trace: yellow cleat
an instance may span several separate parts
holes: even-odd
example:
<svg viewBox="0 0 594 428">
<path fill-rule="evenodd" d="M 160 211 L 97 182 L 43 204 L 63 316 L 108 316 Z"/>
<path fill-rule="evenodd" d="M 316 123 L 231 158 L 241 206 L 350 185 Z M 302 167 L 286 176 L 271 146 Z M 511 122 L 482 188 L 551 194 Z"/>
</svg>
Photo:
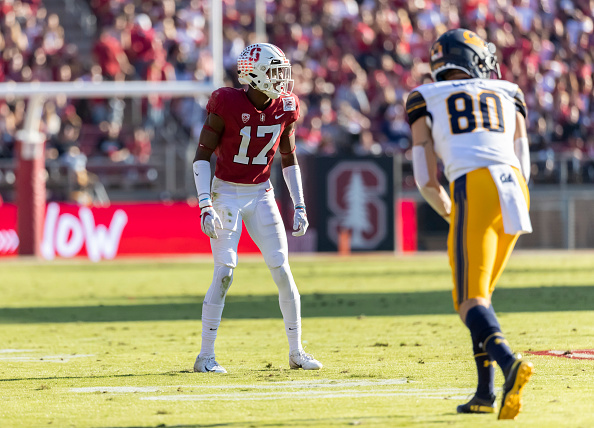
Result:
<svg viewBox="0 0 594 428">
<path fill-rule="evenodd" d="M 528 382 L 534 371 L 533 363 L 517 359 L 513 364 L 507 377 L 503 387 L 503 392 L 502 403 L 498 418 L 499 419 L 515 419 L 520 412 L 522 407 L 522 402 L 521 397 L 524 387 Z"/>
</svg>

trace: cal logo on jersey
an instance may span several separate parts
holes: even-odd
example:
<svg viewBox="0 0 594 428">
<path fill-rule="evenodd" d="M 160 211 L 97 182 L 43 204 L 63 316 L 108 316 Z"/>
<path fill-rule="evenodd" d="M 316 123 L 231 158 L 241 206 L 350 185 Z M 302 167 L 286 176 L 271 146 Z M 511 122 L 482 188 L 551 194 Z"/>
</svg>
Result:
<svg viewBox="0 0 594 428">
<path fill-rule="evenodd" d="M 500 177 L 500 181 L 503 183 L 514 183 L 514 181 L 511 174 L 505 175 L 507 174 L 502 174 Z"/>
<path fill-rule="evenodd" d="M 283 104 L 283 110 L 286 111 L 294 111 L 296 110 L 296 106 L 295 99 L 292 97 L 285 97 L 287 98 L 282 98 Z"/>
</svg>

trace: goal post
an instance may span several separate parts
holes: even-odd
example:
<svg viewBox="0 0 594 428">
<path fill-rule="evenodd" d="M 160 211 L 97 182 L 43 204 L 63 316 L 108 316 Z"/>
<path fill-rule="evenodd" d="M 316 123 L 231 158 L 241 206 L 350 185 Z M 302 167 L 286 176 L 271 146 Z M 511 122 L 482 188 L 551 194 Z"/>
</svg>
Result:
<svg viewBox="0 0 594 428">
<path fill-rule="evenodd" d="M 223 86 L 224 69 L 223 60 L 223 32 L 222 21 L 223 11 L 222 0 L 209 0 L 210 48 L 214 65 L 211 82 L 179 81 L 160 82 L 140 81 L 106 82 L 87 82 L 83 81 L 63 82 L 0 83 L 0 99 L 24 99 L 28 100 L 23 128 L 17 132 L 15 138 L 17 225 L 17 231 L 20 241 L 18 255 L 32 255 L 40 257 L 44 226 L 46 201 L 44 145 L 45 141 L 44 136 L 39 132 L 44 104 L 46 100 L 62 96 L 69 98 L 139 98 L 154 95 L 177 97 L 189 97 L 209 94 L 217 88 Z"/>
<path fill-rule="evenodd" d="M 154 95 L 177 97 L 189 97 L 209 94 L 217 88 L 223 86 L 224 71 L 223 58 L 223 0 L 208 0 L 206 14 L 209 25 L 209 45 L 214 65 L 211 81 L 206 83 L 187 81 L 161 82 L 135 81 L 115 82 L 44 82 L 22 83 L 0 83 L 0 99 L 24 99 L 28 100 L 23 128 L 15 134 L 16 143 L 15 147 L 16 175 L 17 229 L 20 242 L 18 254 L 40 256 L 40 247 L 43 236 L 46 196 L 45 180 L 44 137 L 39 131 L 45 101 L 60 96 L 71 98 L 139 98 Z"/>
<path fill-rule="evenodd" d="M 212 83 L 203 83 L 187 81 L 159 82 L 132 81 L 128 82 L 60 82 L 28 83 L 0 83 L 0 98 L 19 99 L 27 99 L 28 103 L 23 128 L 17 132 L 15 150 L 16 174 L 17 232 L 19 239 L 19 255 L 30 255 L 41 257 L 41 244 L 43 237 L 46 199 L 44 146 L 45 138 L 39 131 L 45 101 L 62 95 L 71 98 L 110 98 L 114 97 L 131 98 L 145 97 L 151 95 L 165 95 L 175 97 L 188 97 L 209 94 L 217 87 Z"/>
</svg>

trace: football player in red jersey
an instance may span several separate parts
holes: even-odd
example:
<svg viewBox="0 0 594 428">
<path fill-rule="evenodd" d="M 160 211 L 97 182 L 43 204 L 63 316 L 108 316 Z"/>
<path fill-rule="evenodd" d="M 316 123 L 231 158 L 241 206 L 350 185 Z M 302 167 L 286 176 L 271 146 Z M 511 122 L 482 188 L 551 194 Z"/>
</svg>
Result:
<svg viewBox="0 0 594 428">
<path fill-rule="evenodd" d="M 308 226 L 300 172 L 295 151 L 295 122 L 299 116 L 299 100 L 292 92 L 291 65 L 282 50 L 272 44 L 260 43 L 248 46 L 240 55 L 237 63 L 240 83 L 249 85 L 247 90 L 224 87 L 213 92 L 206 108 L 208 114 L 200 136 L 193 167 L 201 212 L 201 229 L 210 238 L 214 262 L 213 280 L 203 302 L 202 319 L 202 346 L 194 366 L 196 372 L 227 373 L 215 360 L 214 344 L 221 318 L 226 294 L 233 280 L 233 272 L 237 264 L 237 249 L 243 221 L 250 235 L 259 248 L 279 290 L 279 302 L 290 347 L 289 362 L 291 368 L 313 370 L 322 369 L 322 364 L 304 352 L 301 343 L 300 297 L 288 263 L 288 249 L 284 226 L 275 200 L 273 188 L 269 179 L 272 162 L 276 151 L 280 151 L 283 174 L 295 207 L 293 236 L 304 236 Z M 213 151 L 217 157 L 215 176 L 211 184 L 210 161 Z"/>
</svg>

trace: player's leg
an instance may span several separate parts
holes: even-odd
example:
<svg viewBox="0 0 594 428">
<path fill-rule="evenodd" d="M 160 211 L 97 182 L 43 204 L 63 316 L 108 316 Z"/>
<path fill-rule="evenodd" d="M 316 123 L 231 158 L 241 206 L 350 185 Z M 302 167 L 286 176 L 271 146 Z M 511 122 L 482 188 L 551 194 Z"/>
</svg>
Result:
<svg viewBox="0 0 594 428">
<path fill-rule="evenodd" d="M 497 190 L 487 169 L 481 169 L 468 174 L 464 180 L 457 180 L 454 189 L 458 212 L 455 224 L 457 228 L 455 235 L 453 256 L 456 261 L 455 266 L 460 268 L 456 276 L 455 303 L 462 319 L 470 330 L 473 341 L 478 343 L 491 359 L 496 361 L 503 371 L 506 379 L 514 378 L 513 385 L 517 376 L 521 376 L 522 385 L 515 388 L 514 398 L 518 398 L 526 381 L 524 374 L 531 370 L 531 365 L 516 358 L 502 332 L 496 316 L 490 304 L 491 287 L 496 261 L 500 256 L 499 239 L 501 235 L 501 214 Z M 509 412 L 505 412 L 505 393 L 500 418 L 508 418 Z M 513 417 L 520 411 L 517 404 L 517 411 Z"/>
<path fill-rule="evenodd" d="M 468 238 L 466 243 L 468 254 L 468 300 L 476 299 L 482 303 L 477 305 L 468 304 L 462 307 L 461 316 L 466 311 L 465 321 L 474 339 L 481 343 L 485 352 L 504 370 L 510 367 L 515 358 L 503 335 L 499 324 L 494 312 L 489 309 L 491 305 L 491 284 L 495 265 L 499 250 L 501 211 L 498 192 L 488 169 L 484 168 L 467 174 L 466 186 L 468 211 L 468 217 L 466 223 Z"/>
<path fill-rule="evenodd" d="M 237 249 L 241 232 L 241 219 L 237 208 L 223 207 L 218 203 L 215 208 L 223 221 L 224 230 L 217 230 L 218 239 L 211 239 L 211 246 L 214 262 L 213 280 L 206 294 L 202 309 L 202 335 L 201 350 L 194 366 L 194 371 L 225 373 L 225 369 L 216 362 L 214 346 L 224 307 L 225 298 L 233 280 L 233 271 L 237 265 Z"/>
<path fill-rule="evenodd" d="M 521 410 L 523 389 L 528 382 L 534 371 L 533 364 L 518 357 L 508 369 L 504 371 L 505 381 L 503 387 L 502 402 L 498 418 L 501 419 L 515 419 Z M 493 268 L 493 273 L 489 291 L 492 293 L 498 280 L 502 273 L 510 257 L 519 235 L 509 235 L 504 233 L 502 221 L 497 224 L 498 236 L 498 243 L 497 254 Z M 516 176 L 523 189 L 524 196 L 529 206 L 529 196 L 528 189 L 523 179 L 516 169 Z M 493 306 L 489 308 L 495 318 Z"/>
<path fill-rule="evenodd" d="M 490 222 L 483 214 L 471 221 L 469 217 L 477 215 L 469 205 L 467 175 L 453 182 L 450 191 L 454 195 L 453 199 L 450 228 L 448 238 L 448 250 L 454 285 L 453 294 L 454 305 L 464 321 L 465 311 L 476 306 L 489 304 L 488 286 L 489 282 L 485 275 L 485 270 L 492 262 L 493 257 L 490 251 L 485 251 L 493 237 L 486 232 Z M 457 407 L 458 413 L 493 413 L 495 408 L 494 379 L 494 371 L 493 362 L 489 356 L 482 348 L 482 344 L 471 328 L 471 336 L 478 380 L 476 395 L 468 402 Z"/>
<path fill-rule="evenodd" d="M 478 379 L 477 387 L 475 395 L 467 403 L 457 406 L 457 413 L 494 413 L 496 405 L 496 396 L 494 391 L 495 365 L 496 363 L 489 357 L 488 353 L 484 352 L 480 343 L 472 336 L 472 343 Z"/>
<path fill-rule="evenodd" d="M 290 350 L 290 364 L 292 368 L 320 369 L 323 365 L 304 352 L 301 343 L 301 309 L 300 296 L 288 262 L 288 247 L 284 225 L 274 197 L 273 191 L 259 193 L 254 209 L 251 213 L 244 216 L 245 225 L 252 238 L 259 248 L 270 271 L 279 292 L 279 304 L 283 317 Z"/>
<path fill-rule="evenodd" d="M 457 273 L 457 294 L 460 314 L 475 340 L 483 344 L 483 348 L 498 364 L 504 370 L 508 369 L 514 361 L 514 357 L 502 334 L 498 321 L 490 309 L 490 288 L 493 269 L 497 255 L 499 235 L 497 229 L 501 214 L 497 189 L 487 168 L 473 171 L 455 182 L 455 196 L 458 206 L 464 208 L 464 213 L 459 207 L 456 224 L 458 228 L 456 244 L 458 264 L 463 266 Z"/>
<path fill-rule="evenodd" d="M 493 270 L 490 287 L 490 293 L 493 293 L 495 286 L 504 270 L 511 255 L 519 236 L 520 235 L 509 235 L 504 233 L 503 227 L 503 223 L 502 221 L 497 224 L 498 236 L 498 248 Z M 530 206 L 529 191 L 524 179 L 519 171 L 514 168 L 514 171 L 516 178 L 520 184 L 528 207 Z"/>
</svg>

